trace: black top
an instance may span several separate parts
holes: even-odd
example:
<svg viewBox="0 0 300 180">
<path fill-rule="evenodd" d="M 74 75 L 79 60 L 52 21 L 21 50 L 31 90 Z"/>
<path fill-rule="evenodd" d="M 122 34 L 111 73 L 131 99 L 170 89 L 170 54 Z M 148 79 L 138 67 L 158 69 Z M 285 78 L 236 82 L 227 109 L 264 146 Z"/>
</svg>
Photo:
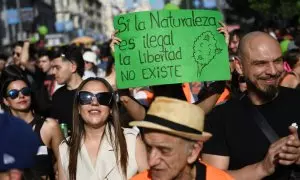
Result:
<svg viewBox="0 0 300 180">
<path fill-rule="evenodd" d="M 38 68 L 37 69 L 36 67 L 34 72 L 32 72 L 26 69 L 23 72 L 29 82 L 31 86 L 33 103 L 33 107 L 36 113 L 47 117 L 49 114 L 51 103 L 49 96 L 49 94 L 43 83 L 45 78 L 45 74 Z"/>
<path fill-rule="evenodd" d="M 196 180 L 206 180 L 206 166 L 203 164 L 197 161 L 196 160 L 195 166 L 196 164 Z"/>
<path fill-rule="evenodd" d="M 44 75 L 42 71 L 38 68 L 37 69 L 36 67 L 34 72 L 28 71 L 30 70 L 25 69 L 23 72 L 30 83 L 31 84 L 31 88 L 38 88 L 42 86 L 43 85 Z"/>
<path fill-rule="evenodd" d="M 51 148 L 48 148 L 42 140 L 41 136 L 40 131 L 46 119 L 39 116 L 35 116 L 33 120 L 30 124 L 34 129 L 34 132 L 38 135 L 39 143 L 39 148 L 36 157 L 36 161 L 35 165 L 33 169 L 37 176 L 45 176 L 49 179 L 51 180 L 53 179 L 54 180 L 53 157 L 53 152 Z"/>
<path fill-rule="evenodd" d="M 228 102 L 217 107 L 211 112 L 207 118 L 205 125 L 205 131 L 211 132 L 213 135 L 211 139 L 205 143 L 203 153 L 225 156 L 229 156 L 230 158 L 229 170 L 239 169 L 245 166 L 256 163 L 264 159 L 265 156 L 270 145 L 270 143 L 256 123 L 251 117 L 245 107 L 248 107 L 237 99 L 233 99 L 228 101 Z M 280 87 L 280 91 L 278 97 L 272 101 L 264 105 L 256 106 L 261 113 L 280 137 L 288 136 L 290 134 L 288 127 L 295 122 L 300 125 L 299 109 L 300 95 L 300 91 L 292 89 Z M 279 166 L 277 167 L 275 174 L 268 178 L 273 179 L 288 179 L 287 176 L 290 172 L 291 166 L 287 167 Z"/>
<path fill-rule="evenodd" d="M 51 117 L 52 117 L 59 120 L 60 123 L 65 123 L 68 125 L 68 129 L 71 129 L 72 127 L 72 111 L 74 99 L 76 91 L 76 89 L 74 90 L 68 90 L 66 86 L 64 86 L 60 88 L 53 94 L 52 99 Z"/>
<path fill-rule="evenodd" d="M 45 75 L 44 82 L 44 86 L 45 86 L 47 90 L 49 95 L 51 96 L 54 90 L 55 86 L 55 79 L 54 75 Z"/>
<path fill-rule="evenodd" d="M 152 89 L 155 96 L 163 96 L 167 97 L 174 98 L 186 101 L 186 98 L 182 88 L 182 84 L 168 84 L 166 85 L 160 85 L 152 86 L 151 89 Z"/>
<path fill-rule="evenodd" d="M 130 128 L 129 123 L 134 120 L 130 114 L 129 114 L 127 110 L 124 106 L 119 100 L 118 102 L 118 106 L 121 123 L 121 126 L 126 128 Z M 128 95 L 128 97 L 140 105 L 144 108 L 145 108 L 145 111 L 147 111 L 147 107 L 143 105 L 133 97 L 130 95 Z"/>
</svg>

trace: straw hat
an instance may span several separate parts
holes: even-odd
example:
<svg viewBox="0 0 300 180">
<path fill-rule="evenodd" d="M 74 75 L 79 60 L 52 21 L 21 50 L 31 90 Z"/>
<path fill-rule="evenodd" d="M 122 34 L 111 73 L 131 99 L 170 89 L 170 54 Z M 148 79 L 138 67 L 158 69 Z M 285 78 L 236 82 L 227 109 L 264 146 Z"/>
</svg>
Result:
<svg viewBox="0 0 300 180">
<path fill-rule="evenodd" d="M 176 99 L 164 97 L 157 97 L 153 102 L 150 107 L 145 118 L 145 120 L 141 121 L 134 121 L 130 123 L 130 126 L 135 126 L 162 131 L 181 137 L 192 140 L 199 141 L 199 140 L 204 141 L 208 140 L 212 135 L 206 132 L 203 132 L 204 126 L 204 120 L 205 114 L 203 110 L 199 107 L 193 104 L 188 103 L 188 102 Z"/>
</svg>

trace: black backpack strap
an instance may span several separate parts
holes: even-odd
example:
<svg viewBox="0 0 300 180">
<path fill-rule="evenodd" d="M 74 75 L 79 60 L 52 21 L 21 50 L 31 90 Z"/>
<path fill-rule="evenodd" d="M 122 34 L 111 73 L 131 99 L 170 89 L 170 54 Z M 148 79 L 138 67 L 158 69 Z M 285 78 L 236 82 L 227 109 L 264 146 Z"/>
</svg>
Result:
<svg viewBox="0 0 300 180">
<path fill-rule="evenodd" d="M 239 99 L 246 105 L 247 112 L 248 110 L 250 114 L 252 114 L 254 120 L 259 127 L 270 142 L 271 144 L 279 139 L 279 137 L 272 127 L 270 125 L 263 115 L 259 112 L 257 108 L 253 106 L 248 97 L 244 97 L 247 95 L 245 95 Z M 300 180 L 300 173 L 297 168 L 299 168 L 300 167 L 296 167 L 296 170 L 294 167 L 291 171 L 288 180 Z"/>
<path fill-rule="evenodd" d="M 247 98 L 245 94 L 244 96 L 239 99 L 245 104 L 246 109 L 252 116 L 254 120 L 258 126 L 259 127 L 270 142 L 271 144 L 279 139 L 279 137 L 272 127 L 270 125 L 266 119 L 265 118 L 251 102 L 248 97 Z"/>
</svg>

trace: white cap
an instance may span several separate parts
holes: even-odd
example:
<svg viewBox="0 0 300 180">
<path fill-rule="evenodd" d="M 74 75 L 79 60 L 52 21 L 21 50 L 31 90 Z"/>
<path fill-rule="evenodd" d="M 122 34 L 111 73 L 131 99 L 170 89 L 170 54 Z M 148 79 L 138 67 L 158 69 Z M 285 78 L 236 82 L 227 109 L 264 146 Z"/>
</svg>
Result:
<svg viewBox="0 0 300 180">
<path fill-rule="evenodd" d="M 99 48 L 95 45 L 94 44 L 91 48 L 92 51 L 95 52 L 99 50 Z"/>
<path fill-rule="evenodd" d="M 86 51 L 83 55 L 83 60 L 94 64 L 95 65 L 97 65 L 97 60 L 96 62 L 97 56 L 94 52 L 90 51 Z"/>
</svg>

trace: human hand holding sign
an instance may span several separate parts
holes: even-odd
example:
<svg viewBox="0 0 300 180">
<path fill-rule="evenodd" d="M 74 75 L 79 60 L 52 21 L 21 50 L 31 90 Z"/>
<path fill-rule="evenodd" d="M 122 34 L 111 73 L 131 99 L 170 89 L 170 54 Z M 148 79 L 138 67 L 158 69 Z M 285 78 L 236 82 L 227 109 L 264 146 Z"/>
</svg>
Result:
<svg viewBox="0 0 300 180">
<path fill-rule="evenodd" d="M 122 104 L 123 105 L 134 120 L 143 120 L 145 116 L 146 112 L 143 106 L 138 103 L 128 96 L 130 96 L 129 90 L 127 93 L 126 90 L 118 90 L 119 92 L 119 99 Z M 119 45 L 122 40 L 119 38 L 115 36 L 118 32 L 118 30 L 117 30 L 115 31 L 114 31 L 111 37 L 112 40 L 110 44 L 111 52 L 114 53 L 115 51 L 114 45 Z"/>
<path fill-rule="evenodd" d="M 111 36 L 111 41 L 110 46 L 112 54 L 113 52 L 114 54 L 115 50 L 114 46 L 117 44 L 118 45 L 121 41 L 121 39 L 115 36 L 118 32 L 118 30 L 116 30 L 116 32 L 115 30 Z"/>
<path fill-rule="evenodd" d="M 221 27 L 217 29 L 219 32 L 224 34 L 226 44 L 227 44 L 228 47 L 229 43 L 229 36 L 228 27 L 226 26 L 227 25 L 221 22 L 218 23 L 221 24 L 222 27 Z"/>
</svg>

